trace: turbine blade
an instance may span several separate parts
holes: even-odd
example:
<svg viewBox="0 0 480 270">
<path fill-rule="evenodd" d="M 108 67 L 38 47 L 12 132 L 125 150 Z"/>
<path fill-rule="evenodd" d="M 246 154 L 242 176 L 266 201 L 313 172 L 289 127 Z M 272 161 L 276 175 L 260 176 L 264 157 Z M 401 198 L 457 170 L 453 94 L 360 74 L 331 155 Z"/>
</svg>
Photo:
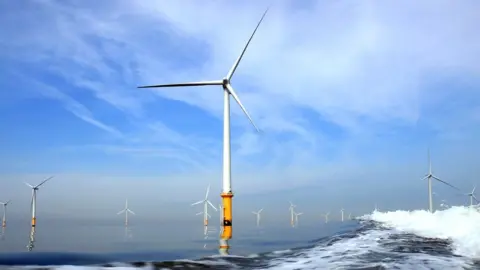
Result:
<svg viewBox="0 0 480 270">
<path fill-rule="evenodd" d="M 128 209 L 127 210 L 127 211 L 134 215 L 136 215 L 132 210 Z"/>
<path fill-rule="evenodd" d="M 222 81 L 218 80 L 214 80 L 216 81 L 210 81 L 190 82 L 182 83 L 166 84 L 154 85 L 142 86 L 136 87 L 139 88 L 158 88 L 175 87 L 179 87 L 198 86 L 219 85 L 222 85 Z"/>
<path fill-rule="evenodd" d="M 127 210 L 125 209 L 120 211 L 116 214 L 118 215 L 123 213 Z"/>
<path fill-rule="evenodd" d="M 473 195 L 471 196 L 473 197 L 475 201 L 480 202 L 476 197 L 477 196 Z"/>
<path fill-rule="evenodd" d="M 191 204 L 191 206 L 193 206 L 204 202 L 204 200 L 202 200 Z"/>
<path fill-rule="evenodd" d="M 444 181 L 435 176 L 432 175 L 432 177 L 436 180 L 445 184 L 459 191 L 461 191 L 460 189 L 447 182 Z"/>
<path fill-rule="evenodd" d="M 230 80 L 239 64 L 251 41 L 253 37 L 260 25 L 268 11 L 268 8 L 267 8 L 261 18 L 253 32 L 246 44 L 237 60 L 235 62 L 231 69 L 227 75 L 228 80 Z"/>
<path fill-rule="evenodd" d="M 246 109 L 241 102 L 235 91 L 231 85 L 229 84 L 227 84 L 226 87 L 228 91 L 229 91 L 232 96 L 236 101 L 243 111 L 244 113 L 247 117 L 252 125 L 253 125 L 257 132 L 261 132 L 260 131 L 253 121 Z"/>
<path fill-rule="evenodd" d="M 206 195 L 205 196 L 205 200 L 207 200 L 209 194 L 210 188 L 210 183 L 207 188 Z"/>
<path fill-rule="evenodd" d="M 254 211 L 251 212 L 256 215 L 258 214 L 258 213 Z"/>
<path fill-rule="evenodd" d="M 426 180 L 428 177 L 429 176 L 425 176 L 425 177 L 420 180 Z"/>
<path fill-rule="evenodd" d="M 217 210 L 217 209 L 211 202 L 207 200 L 207 202 L 216 212 Z"/>
<path fill-rule="evenodd" d="M 474 193 L 476 189 L 476 185 L 475 185 L 472 191 L 472 195 Z"/>
<path fill-rule="evenodd" d="M 259 210 L 258 213 L 261 213 L 263 210 L 263 208 Z"/>
<path fill-rule="evenodd" d="M 207 213 L 207 217 L 211 218 L 210 214 Z"/>
<path fill-rule="evenodd" d="M 26 185 L 32 188 L 33 188 L 35 187 L 30 184 L 26 182 L 24 182 Z"/>
<path fill-rule="evenodd" d="M 54 177 L 55 176 L 51 176 L 49 177 L 36 186 L 38 188 L 39 187 Z"/>
<path fill-rule="evenodd" d="M 195 215 L 198 215 L 203 214 L 203 212 L 200 212 Z"/>
</svg>

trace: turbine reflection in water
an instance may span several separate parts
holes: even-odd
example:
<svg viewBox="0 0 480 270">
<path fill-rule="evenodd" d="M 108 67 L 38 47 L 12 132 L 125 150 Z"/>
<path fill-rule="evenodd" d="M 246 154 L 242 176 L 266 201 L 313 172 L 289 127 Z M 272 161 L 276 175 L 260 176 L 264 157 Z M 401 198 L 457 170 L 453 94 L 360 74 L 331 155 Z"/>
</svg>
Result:
<svg viewBox="0 0 480 270">
<path fill-rule="evenodd" d="M 6 228 L 7 227 L 2 227 L 1 236 L 0 240 L 1 238 L 1 240 L 5 240 Z"/>
<path fill-rule="evenodd" d="M 133 234 L 131 228 L 129 226 L 125 226 L 125 230 L 124 234 L 125 240 L 133 238 Z"/>
<path fill-rule="evenodd" d="M 32 251 L 35 246 L 34 244 L 35 240 L 35 227 L 31 227 L 30 238 L 29 237 L 29 242 L 27 246 L 28 251 Z"/>
</svg>

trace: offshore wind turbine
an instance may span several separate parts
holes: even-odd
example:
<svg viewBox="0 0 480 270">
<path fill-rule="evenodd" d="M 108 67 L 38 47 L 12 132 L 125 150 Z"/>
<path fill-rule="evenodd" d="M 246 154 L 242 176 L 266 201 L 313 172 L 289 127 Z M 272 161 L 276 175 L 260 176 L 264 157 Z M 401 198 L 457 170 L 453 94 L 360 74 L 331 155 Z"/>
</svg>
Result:
<svg viewBox="0 0 480 270">
<path fill-rule="evenodd" d="M 428 186 L 429 206 L 429 210 L 432 214 L 433 212 L 433 207 L 432 188 L 432 179 L 434 179 L 438 181 L 455 189 L 460 191 L 458 188 L 452 185 L 451 184 L 440 179 L 434 175 L 433 174 L 432 170 L 430 154 L 430 150 L 428 148 L 428 156 L 429 170 L 428 172 L 422 180 L 428 180 Z"/>
<path fill-rule="evenodd" d="M 126 199 L 125 208 L 117 213 L 117 215 L 124 213 L 125 213 L 125 226 L 128 227 L 128 213 L 130 213 L 134 215 L 136 214 L 131 210 L 128 207 L 128 199 Z"/>
<path fill-rule="evenodd" d="M 330 212 L 327 212 L 327 213 L 323 215 L 325 219 L 325 223 L 328 223 L 329 217 Z"/>
<path fill-rule="evenodd" d="M 255 216 L 256 214 L 256 223 L 258 228 L 260 224 L 261 213 L 263 209 L 263 208 L 257 211 L 258 212 L 252 211 L 252 212 Z"/>
<path fill-rule="evenodd" d="M 348 218 L 350 221 L 352 218 L 352 213 L 349 213 Z"/>
<path fill-rule="evenodd" d="M 32 188 L 31 209 L 32 218 L 31 221 L 31 227 L 35 227 L 36 225 L 36 200 L 37 192 L 39 189 L 39 187 L 54 177 L 55 176 L 50 176 L 52 177 L 47 178 L 44 180 L 39 184 L 35 186 L 31 185 L 30 184 L 25 182 L 25 184 L 31 188 Z"/>
<path fill-rule="evenodd" d="M 5 202 L 0 202 L 1 205 L 3 205 L 3 212 L 2 223 L 2 227 L 5 228 L 6 226 L 6 221 L 7 207 L 11 200 L 9 200 Z"/>
<path fill-rule="evenodd" d="M 294 213 L 295 215 L 295 225 L 298 226 L 298 221 L 299 221 L 298 217 L 304 213 Z"/>
<path fill-rule="evenodd" d="M 474 205 L 473 200 L 474 200 L 474 198 L 477 203 L 480 201 L 476 198 L 475 193 L 476 185 L 475 185 L 470 193 L 465 194 L 468 196 L 469 196 L 470 200 L 470 206 L 473 206 Z"/>
<path fill-rule="evenodd" d="M 223 135 L 223 186 L 221 196 L 223 203 L 223 231 L 220 246 L 220 250 L 229 250 L 228 240 L 232 238 L 232 199 L 234 195 L 231 184 L 231 154 L 230 131 L 230 96 L 233 97 L 251 123 L 258 132 L 259 130 L 251 118 L 249 114 L 241 102 L 236 92 L 230 83 L 233 76 L 253 37 L 268 11 L 268 7 L 260 19 L 242 51 L 240 55 L 236 60 L 232 67 L 224 78 L 220 80 L 206 81 L 180 83 L 142 86 L 137 88 L 154 88 L 200 86 L 220 86 L 223 88 L 224 100 Z"/>
<path fill-rule="evenodd" d="M 290 203 L 289 209 L 291 218 L 291 226 L 294 227 L 295 225 L 295 215 L 294 208 L 297 206 L 295 205 L 290 201 L 289 203 Z"/>
<path fill-rule="evenodd" d="M 340 209 L 341 215 L 341 220 L 343 223 L 344 219 L 344 209 L 342 208 Z"/>
<path fill-rule="evenodd" d="M 208 230 L 208 219 L 210 216 L 208 213 L 208 206 L 211 206 L 216 212 L 217 210 L 217 209 L 208 199 L 209 192 L 210 188 L 210 183 L 207 188 L 206 194 L 204 199 L 199 201 L 192 204 L 190 205 L 192 206 L 203 203 L 203 207 L 204 209 L 203 211 L 196 214 L 197 215 L 203 214 L 204 216 L 204 235 L 206 235 Z"/>
</svg>

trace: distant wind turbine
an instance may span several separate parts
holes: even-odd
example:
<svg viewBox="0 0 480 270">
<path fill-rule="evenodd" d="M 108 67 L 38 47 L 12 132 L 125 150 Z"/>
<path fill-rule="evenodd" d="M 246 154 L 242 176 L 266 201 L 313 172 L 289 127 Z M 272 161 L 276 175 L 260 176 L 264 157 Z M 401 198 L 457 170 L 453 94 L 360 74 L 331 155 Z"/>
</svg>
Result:
<svg viewBox="0 0 480 270">
<path fill-rule="evenodd" d="M 220 80 L 192 82 L 143 86 L 137 88 L 154 88 L 177 87 L 200 86 L 221 86 L 223 89 L 224 100 L 223 135 L 223 187 L 221 197 L 222 197 L 224 210 L 223 213 L 223 227 L 224 227 L 221 239 L 220 248 L 223 250 L 228 250 L 229 246 L 227 241 L 232 238 L 232 203 L 233 193 L 231 185 L 231 153 L 230 130 L 230 96 L 232 96 L 246 116 L 254 128 L 259 131 L 246 109 L 243 105 L 231 84 L 231 80 L 237 68 L 253 37 L 264 18 L 268 10 L 268 7 L 263 14 L 256 27 L 239 56 L 226 76 Z"/>
<path fill-rule="evenodd" d="M 199 201 L 192 204 L 190 205 L 192 206 L 203 203 L 203 207 L 204 209 L 203 211 L 196 214 L 196 215 L 200 215 L 203 214 L 204 216 L 204 235 L 206 235 L 208 230 L 208 218 L 211 217 L 208 213 L 208 205 L 210 205 L 216 212 L 217 210 L 217 209 L 208 199 L 209 192 L 210 188 L 210 184 L 209 184 L 206 191 L 205 197 L 204 199 Z"/>
<path fill-rule="evenodd" d="M 263 208 L 257 211 L 258 212 L 252 211 L 252 212 L 255 216 L 256 214 L 256 223 L 258 228 L 260 224 L 261 213 L 263 209 Z"/>
<path fill-rule="evenodd" d="M 32 188 L 31 209 L 32 218 L 31 222 L 31 226 L 34 227 L 36 226 L 36 197 L 37 192 L 39 189 L 39 187 L 54 177 L 55 176 L 50 176 L 52 177 L 47 178 L 44 180 L 39 184 L 35 186 L 31 185 L 30 184 L 25 182 L 25 184 L 31 188 Z"/>
<path fill-rule="evenodd" d="M 327 212 L 327 213 L 323 215 L 325 219 L 325 223 L 328 223 L 329 217 L 330 212 Z"/>
<path fill-rule="evenodd" d="M 470 206 L 473 206 L 474 205 L 473 200 L 475 200 L 478 204 L 479 200 L 476 198 L 475 193 L 476 185 L 475 185 L 470 193 L 465 194 L 468 196 L 469 196 L 470 200 Z"/>
<path fill-rule="evenodd" d="M 4 228 L 6 227 L 6 223 L 7 207 L 11 200 L 9 200 L 5 202 L 0 202 L 3 206 L 3 210 L 2 227 Z"/>
<path fill-rule="evenodd" d="M 128 207 L 128 199 L 126 199 L 126 201 L 125 208 L 117 213 L 117 215 L 124 213 L 125 213 L 125 226 L 128 227 L 128 213 L 130 213 L 134 215 L 136 214 L 131 210 Z"/>
<path fill-rule="evenodd" d="M 344 209 L 342 208 L 340 209 L 341 215 L 341 220 L 343 223 L 344 219 Z"/>
<path fill-rule="evenodd" d="M 377 207 L 377 203 L 375 203 L 374 208 L 374 212 L 378 212 L 379 211 Z"/>
<path fill-rule="evenodd" d="M 301 215 L 303 215 L 303 213 L 294 213 L 295 215 L 295 226 L 298 226 L 299 219 L 297 218 Z"/>
<path fill-rule="evenodd" d="M 350 221 L 352 218 L 352 213 L 349 213 L 348 218 Z"/>
<path fill-rule="evenodd" d="M 294 227 L 295 225 L 295 221 L 294 208 L 297 206 L 295 205 L 290 201 L 289 203 L 290 203 L 289 209 L 291 217 L 291 226 Z"/>
<path fill-rule="evenodd" d="M 451 184 L 440 179 L 434 175 L 433 174 L 432 170 L 430 154 L 430 150 L 428 148 L 428 156 L 429 170 L 428 172 L 422 180 L 428 180 L 428 186 L 429 206 L 429 210 L 432 214 L 433 212 L 433 207 L 432 188 L 432 179 L 434 179 L 459 191 L 461 190 Z"/>
</svg>

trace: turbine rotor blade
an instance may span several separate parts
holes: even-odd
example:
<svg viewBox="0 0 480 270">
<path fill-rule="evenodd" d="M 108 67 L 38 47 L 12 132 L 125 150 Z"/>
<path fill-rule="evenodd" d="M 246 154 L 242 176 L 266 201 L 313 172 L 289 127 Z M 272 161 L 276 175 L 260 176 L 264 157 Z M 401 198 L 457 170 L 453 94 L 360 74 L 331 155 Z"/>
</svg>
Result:
<svg viewBox="0 0 480 270">
<path fill-rule="evenodd" d="M 206 195 L 205 196 L 205 200 L 207 200 L 209 194 L 210 188 L 210 183 L 207 188 Z"/>
<path fill-rule="evenodd" d="M 258 213 L 261 213 L 263 210 L 263 208 L 259 210 Z"/>
<path fill-rule="evenodd" d="M 32 188 L 33 188 L 35 187 L 30 184 L 26 182 L 24 182 L 26 185 Z"/>
<path fill-rule="evenodd" d="M 123 213 L 127 210 L 124 210 L 126 209 L 120 211 L 116 214 L 118 215 Z"/>
<path fill-rule="evenodd" d="M 261 132 L 260 131 L 253 121 L 246 109 L 241 102 L 238 96 L 233 88 L 230 84 L 228 84 L 225 86 L 229 92 L 235 100 L 249 120 L 252 125 L 253 125 L 257 132 Z"/>
<path fill-rule="evenodd" d="M 132 210 L 128 209 L 127 210 L 127 211 L 134 215 L 136 215 Z"/>
<path fill-rule="evenodd" d="M 34 186 L 38 188 L 39 187 L 54 177 L 55 176 L 51 176 L 49 177 L 36 186 Z"/>
<path fill-rule="evenodd" d="M 200 212 L 195 215 L 198 215 L 203 214 L 203 212 Z"/>
<path fill-rule="evenodd" d="M 476 189 L 476 185 L 475 185 L 472 191 L 472 195 L 474 193 Z"/>
<path fill-rule="evenodd" d="M 175 87 L 179 87 L 198 86 L 202 86 L 217 85 L 221 85 L 224 83 L 223 82 L 219 80 L 214 80 L 216 81 L 210 81 L 190 82 L 182 83 L 166 84 L 154 85 L 142 86 L 136 87 L 139 88 L 158 88 Z"/>
<path fill-rule="evenodd" d="M 211 202 L 207 200 L 207 202 L 216 212 L 217 210 L 217 209 Z"/>
<path fill-rule="evenodd" d="M 253 38 L 253 37 L 263 20 L 268 11 L 268 8 L 267 8 L 262 16 L 253 32 L 242 51 L 240 55 L 235 62 L 231 69 L 227 75 L 227 79 L 229 80 L 231 79 L 241 60 L 249 45 L 249 44 Z"/>
<path fill-rule="evenodd" d="M 437 177 L 432 175 L 432 177 L 436 180 L 445 184 L 459 191 L 461 191 L 460 189 L 454 186 L 449 183 L 442 180 Z"/>
<path fill-rule="evenodd" d="M 204 200 L 202 200 L 191 204 L 191 206 L 197 205 L 204 202 Z"/>
</svg>

